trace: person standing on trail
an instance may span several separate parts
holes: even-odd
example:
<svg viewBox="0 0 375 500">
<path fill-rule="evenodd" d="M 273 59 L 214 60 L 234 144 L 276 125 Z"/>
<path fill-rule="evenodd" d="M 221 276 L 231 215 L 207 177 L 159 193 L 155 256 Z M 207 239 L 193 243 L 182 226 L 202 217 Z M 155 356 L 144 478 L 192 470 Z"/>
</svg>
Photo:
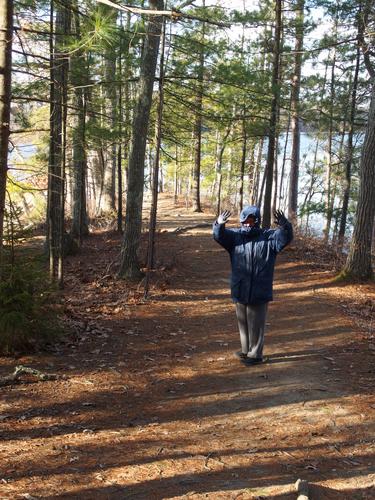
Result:
<svg viewBox="0 0 375 500">
<path fill-rule="evenodd" d="M 264 336 L 268 302 L 273 300 L 272 292 L 274 268 L 276 256 L 293 238 L 293 227 L 280 209 L 274 213 L 275 223 L 279 226 L 276 230 L 260 228 L 261 219 L 259 207 L 254 206 L 246 206 L 240 213 L 240 227 L 236 229 L 228 229 L 224 226 L 232 214 L 227 210 L 221 213 L 213 225 L 213 236 L 216 241 L 227 250 L 230 256 L 232 272 L 231 277 L 231 296 L 235 304 L 240 336 L 241 351 L 235 353 L 245 365 L 252 365 L 263 362 Z"/>
</svg>

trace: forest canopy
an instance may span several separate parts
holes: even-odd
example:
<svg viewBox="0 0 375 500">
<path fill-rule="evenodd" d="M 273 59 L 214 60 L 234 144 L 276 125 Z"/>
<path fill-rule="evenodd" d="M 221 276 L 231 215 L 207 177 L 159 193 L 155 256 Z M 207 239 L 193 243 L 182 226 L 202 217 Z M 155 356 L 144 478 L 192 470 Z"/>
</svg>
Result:
<svg viewBox="0 0 375 500">
<path fill-rule="evenodd" d="M 124 238 L 119 258 L 119 277 L 140 280 L 146 263 L 138 261 L 144 196 L 152 200 L 149 244 L 152 249 L 157 217 L 157 196 L 160 191 L 170 191 L 177 200 L 184 200 L 189 211 L 201 212 L 203 202 L 218 214 L 224 207 L 239 212 L 246 203 L 260 206 L 265 227 L 270 226 L 275 209 L 283 209 L 302 233 L 315 233 L 348 257 L 342 276 L 367 279 L 372 277 L 371 257 L 375 206 L 374 187 L 374 12 L 371 1 L 281 0 L 222 2 L 203 0 L 198 2 L 184 1 L 114 2 L 107 0 L 0 1 L 0 65 L 5 69 L 0 78 L 1 148 L 0 209 L 1 253 L 6 262 L 16 242 L 27 236 L 24 230 L 39 227 L 45 232 L 51 279 L 63 285 L 63 256 L 73 248 L 78 252 L 93 220 L 107 216 Z M 154 264 L 149 254 L 148 268 Z"/>
</svg>

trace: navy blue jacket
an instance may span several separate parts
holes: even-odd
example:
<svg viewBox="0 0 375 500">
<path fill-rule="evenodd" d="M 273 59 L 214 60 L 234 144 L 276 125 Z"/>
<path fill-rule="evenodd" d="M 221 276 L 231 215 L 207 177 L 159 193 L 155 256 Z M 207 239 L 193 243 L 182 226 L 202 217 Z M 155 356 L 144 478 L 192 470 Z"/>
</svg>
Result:
<svg viewBox="0 0 375 500">
<path fill-rule="evenodd" d="M 282 226 L 275 230 L 264 230 L 260 228 L 260 213 L 258 207 L 246 207 L 241 213 L 240 221 L 243 222 L 250 213 L 257 216 L 257 226 L 252 228 L 226 229 L 225 224 L 213 223 L 213 235 L 215 240 L 229 252 L 232 270 L 231 281 L 231 294 L 233 301 L 245 304 L 252 304 L 273 301 L 273 278 L 276 255 L 293 239 L 293 232 L 292 225 L 288 221 Z"/>
</svg>

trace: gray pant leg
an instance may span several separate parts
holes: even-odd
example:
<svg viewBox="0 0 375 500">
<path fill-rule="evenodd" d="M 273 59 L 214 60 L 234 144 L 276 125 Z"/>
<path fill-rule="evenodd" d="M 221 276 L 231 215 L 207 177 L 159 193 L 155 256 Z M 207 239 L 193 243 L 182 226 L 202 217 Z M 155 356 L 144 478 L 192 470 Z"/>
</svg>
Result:
<svg viewBox="0 0 375 500">
<path fill-rule="evenodd" d="M 246 305 L 240 303 L 236 303 L 236 312 L 239 330 L 240 335 L 241 349 L 244 354 L 247 354 L 249 350 L 249 340 L 248 329 L 246 309 Z"/>
<path fill-rule="evenodd" d="M 263 358 L 263 353 L 264 339 L 265 327 L 268 303 L 260 303 L 262 304 L 251 305 L 247 305 L 246 309 L 249 337 L 249 348 L 248 357 L 253 358 Z"/>
<path fill-rule="evenodd" d="M 253 305 L 247 305 L 236 303 L 236 313 L 238 322 L 242 352 L 248 354 L 248 357 L 255 358 L 262 358 L 263 354 L 264 338 L 265 326 L 268 303 L 264 303 Z"/>
</svg>

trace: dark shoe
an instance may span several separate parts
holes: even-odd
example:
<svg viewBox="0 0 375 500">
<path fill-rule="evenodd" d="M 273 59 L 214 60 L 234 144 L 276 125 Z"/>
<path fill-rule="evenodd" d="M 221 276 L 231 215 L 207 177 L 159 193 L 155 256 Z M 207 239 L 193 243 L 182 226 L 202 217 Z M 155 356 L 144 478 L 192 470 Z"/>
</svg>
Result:
<svg viewBox="0 0 375 500">
<path fill-rule="evenodd" d="M 245 357 L 247 358 L 243 358 L 242 361 L 245 365 L 250 366 L 263 363 L 263 358 L 253 358 Z"/>
<path fill-rule="evenodd" d="M 241 360 L 243 360 L 247 358 L 247 353 L 243 353 L 242 351 L 239 351 L 234 354 Z"/>
</svg>

